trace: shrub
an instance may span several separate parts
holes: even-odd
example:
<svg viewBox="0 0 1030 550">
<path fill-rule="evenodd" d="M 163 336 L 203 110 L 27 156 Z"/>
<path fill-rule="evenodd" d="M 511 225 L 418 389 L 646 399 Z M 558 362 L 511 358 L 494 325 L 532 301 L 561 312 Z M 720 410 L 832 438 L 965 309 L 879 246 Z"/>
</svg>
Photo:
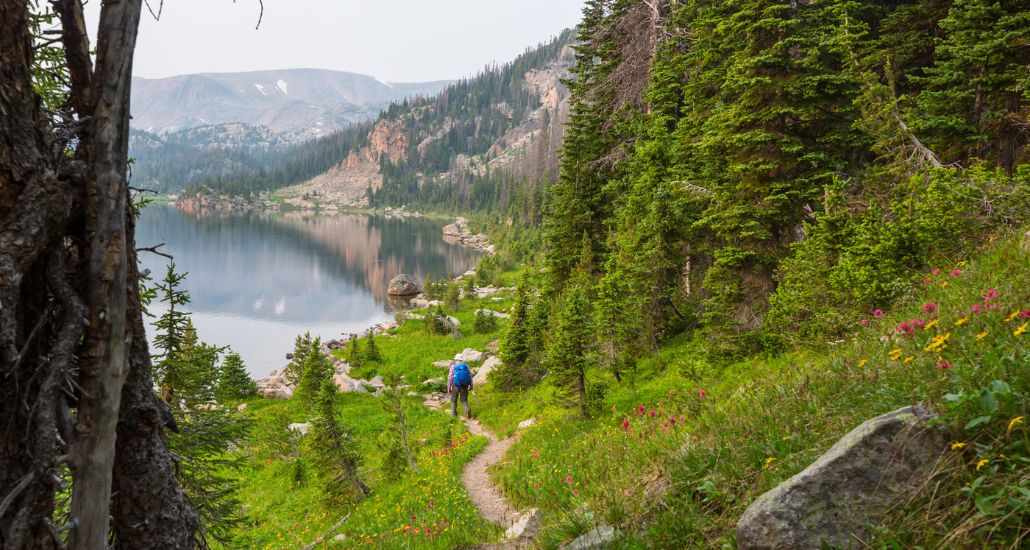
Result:
<svg viewBox="0 0 1030 550">
<path fill-rule="evenodd" d="M 493 314 L 486 313 L 481 310 L 477 310 L 475 314 L 474 327 L 475 332 L 483 334 L 494 332 L 497 328 L 497 319 Z"/>
</svg>

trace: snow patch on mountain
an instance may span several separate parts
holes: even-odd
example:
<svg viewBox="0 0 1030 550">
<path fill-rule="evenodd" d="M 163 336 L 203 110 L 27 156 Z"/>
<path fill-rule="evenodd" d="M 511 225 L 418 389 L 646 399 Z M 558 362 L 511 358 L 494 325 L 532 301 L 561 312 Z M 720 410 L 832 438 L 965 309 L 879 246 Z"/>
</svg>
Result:
<svg viewBox="0 0 1030 550">
<path fill-rule="evenodd" d="M 377 77 L 374 77 L 376 81 L 385 85 L 390 88 L 394 88 L 394 86 L 388 82 L 385 81 Z"/>
<path fill-rule="evenodd" d="M 252 85 L 254 85 L 262 95 L 267 95 L 267 94 L 264 90 L 264 86 L 256 83 Z"/>
<path fill-rule="evenodd" d="M 278 88 L 283 94 L 287 94 L 288 85 L 286 84 L 288 83 L 281 79 L 276 82 L 277 89 Z"/>
</svg>

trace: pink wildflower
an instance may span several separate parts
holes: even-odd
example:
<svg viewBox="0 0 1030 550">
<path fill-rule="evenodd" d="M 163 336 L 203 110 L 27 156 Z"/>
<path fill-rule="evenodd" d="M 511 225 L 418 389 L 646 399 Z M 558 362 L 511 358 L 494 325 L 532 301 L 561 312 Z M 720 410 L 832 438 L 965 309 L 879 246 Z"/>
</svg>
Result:
<svg viewBox="0 0 1030 550">
<path fill-rule="evenodd" d="M 700 398 L 704 398 L 707 396 L 707 392 L 703 389 L 701 389 L 700 391 L 699 389 L 698 395 Z"/>
<path fill-rule="evenodd" d="M 648 413 L 649 416 L 653 418 L 656 416 L 656 411 L 652 409 Z"/>
<path fill-rule="evenodd" d="M 669 427 L 669 423 L 668 421 L 664 421 L 662 425 L 664 429 Z"/>
<path fill-rule="evenodd" d="M 673 425 L 675 425 L 677 421 L 676 417 L 672 416 L 674 417 L 670 417 L 669 422 Z"/>
<path fill-rule="evenodd" d="M 939 307 L 933 302 L 926 302 L 922 307 L 923 311 L 928 313 L 932 313 L 938 311 Z"/>
<path fill-rule="evenodd" d="M 947 370 L 952 368 L 952 364 L 946 359 L 941 358 L 937 363 L 937 367 L 944 370 Z"/>
<path fill-rule="evenodd" d="M 869 322 L 869 320 L 867 319 L 863 319 L 859 321 L 862 326 L 868 326 Z"/>
<path fill-rule="evenodd" d="M 940 273 L 940 269 L 935 268 L 931 270 L 931 274 L 934 275 L 939 275 Z"/>
<path fill-rule="evenodd" d="M 622 426 L 624 430 L 628 430 L 630 426 L 630 421 L 629 423 L 628 419 L 624 419 L 622 423 Z"/>
<path fill-rule="evenodd" d="M 573 489 L 572 491 L 574 495 L 579 495 L 579 490 L 577 489 Z"/>
<path fill-rule="evenodd" d="M 984 308 L 979 304 L 974 304 L 971 308 L 972 312 L 978 314 L 984 311 Z"/>
<path fill-rule="evenodd" d="M 991 299 L 999 297 L 998 296 L 997 290 L 994 288 L 989 288 L 983 296 L 983 298 L 987 299 Z"/>
<path fill-rule="evenodd" d="M 958 269 L 953 269 L 950 273 L 951 276 L 957 276 L 961 275 L 962 271 Z"/>
<path fill-rule="evenodd" d="M 1021 310 L 1019 314 L 1020 319 L 1025 319 L 1030 318 L 1030 310 Z"/>
<path fill-rule="evenodd" d="M 922 319 L 916 318 L 914 319 L 910 319 L 909 322 L 914 328 L 918 329 L 922 329 L 926 324 Z"/>
<path fill-rule="evenodd" d="M 644 405 L 639 405 L 637 409 L 637 410 L 639 414 L 643 414 L 644 413 L 646 408 L 645 407 Z"/>
<path fill-rule="evenodd" d="M 571 485 L 573 482 L 572 477 L 571 475 L 567 475 L 565 479 L 565 483 Z"/>
<path fill-rule="evenodd" d="M 880 309 L 874 309 L 872 312 L 872 316 L 876 318 L 881 318 L 885 316 L 885 313 Z"/>
</svg>

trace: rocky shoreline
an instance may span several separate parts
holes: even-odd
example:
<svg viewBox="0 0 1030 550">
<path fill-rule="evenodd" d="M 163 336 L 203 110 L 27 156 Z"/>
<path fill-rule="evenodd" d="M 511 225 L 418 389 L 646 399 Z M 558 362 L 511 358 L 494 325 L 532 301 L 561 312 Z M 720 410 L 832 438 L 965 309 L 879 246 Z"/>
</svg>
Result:
<svg viewBox="0 0 1030 550">
<path fill-rule="evenodd" d="M 444 240 L 451 243 L 472 248 L 482 253 L 489 255 L 495 254 L 495 246 L 489 243 L 485 234 L 473 234 L 468 227 L 467 220 L 462 217 L 457 217 L 455 222 L 444 227 L 443 230 Z"/>
</svg>

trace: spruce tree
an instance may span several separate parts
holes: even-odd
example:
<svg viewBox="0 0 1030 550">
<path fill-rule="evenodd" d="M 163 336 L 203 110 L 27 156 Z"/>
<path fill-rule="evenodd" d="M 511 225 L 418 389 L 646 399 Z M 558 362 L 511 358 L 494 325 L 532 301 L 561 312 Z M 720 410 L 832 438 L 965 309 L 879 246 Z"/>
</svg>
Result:
<svg viewBox="0 0 1030 550">
<path fill-rule="evenodd" d="M 376 343 L 374 334 L 369 333 L 364 355 L 364 359 L 371 362 L 380 362 L 382 358 L 380 351 Z"/>
<path fill-rule="evenodd" d="M 334 409 L 336 394 L 336 386 L 327 380 L 322 382 L 315 399 L 314 409 L 315 417 L 305 441 L 312 466 L 322 481 L 323 496 L 327 504 L 334 507 L 342 507 L 370 494 L 370 489 L 362 480 L 359 471 L 362 460 L 359 449 L 349 433 L 337 420 Z"/>
<path fill-rule="evenodd" d="M 295 339 L 295 344 L 290 361 L 283 370 L 283 375 L 286 379 L 295 384 L 299 382 L 303 370 L 307 355 L 311 347 L 312 340 L 310 332 L 306 332 L 302 335 L 298 335 Z"/>
<path fill-rule="evenodd" d="M 382 405 L 383 409 L 390 417 L 392 421 L 389 428 L 384 434 L 384 439 L 382 443 L 386 448 L 388 457 L 392 456 L 394 466 L 402 460 L 406 459 L 408 465 L 413 472 L 417 471 L 417 465 L 409 443 L 409 433 L 410 429 L 406 413 L 404 409 L 404 391 L 401 387 L 402 379 L 400 375 L 394 372 L 389 372 L 384 375 L 384 384 Z"/>
<path fill-rule="evenodd" d="M 314 403 L 316 395 L 323 383 L 327 381 L 332 382 L 333 370 L 331 362 L 320 350 L 320 337 L 312 341 L 305 360 L 304 368 L 294 394 L 306 407 L 311 407 Z"/>
<path fill-rule="evenodd" d="M 221 364 L 218 383 L 215 394 L 219 402 L 230 402 L 240 400 L 255 395 L 257 391 L 256 384 L 247 371 L 240 355 L 230 351 L 224 358 Z"/>
<path fill-rule="evenodd" d="M 510 321 L 500 341 L 499 353 L 505 365 L 515 369 L 521 368 L 529 360 L 530 352 L 530 336 L 528 323 L 529 309 L 529 288 L 530 282 L 528 270 L 524 270 L 516 288 L 515 302 L 510 311 Z"/>
<path fill-rule="evenodd" d="M 358 338 L 351 338 L 348 345 L 347 362 L 351 367 L 361 367 L 366 359 L 365 354 L 361 351 Z"/>
<path fill-rule="evenodd" d="M 444 302 L 447 308 L 452 311 L 456 311 L 458 309 L 460 300 L 460 288 L 457 282 L 453 279 L 447 282 Z"/>
<path fill-rule="evenodd" d="M 558 315 L 556 325 L 547 352 L 546 366 L 558 390 L 558 396 L 564 403 L 574 403 L 584 418 L 588 416 L 586 397 L 586 371 L 590 361 L 593 338 L 592 326 L 584 278 L 578 277 L 570 284 Z"/>
</svg>

